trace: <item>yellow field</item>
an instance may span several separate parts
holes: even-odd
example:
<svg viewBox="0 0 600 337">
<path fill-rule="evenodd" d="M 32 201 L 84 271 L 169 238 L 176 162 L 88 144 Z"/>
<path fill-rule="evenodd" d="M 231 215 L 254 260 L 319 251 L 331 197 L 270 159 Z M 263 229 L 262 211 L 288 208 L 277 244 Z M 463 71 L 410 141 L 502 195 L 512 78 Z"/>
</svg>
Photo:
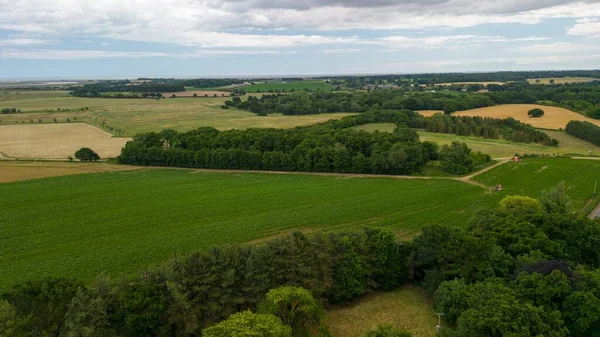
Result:
<svg viewBox="0 0 600 337">
<path fill-rule="evenodd" d="M 506 118 L 511 117 L 525 123 L 529 124 L 537 128 L 554 129 L 564 129 L 569 121 L 575 120 L 580 121 L 586 121 L 600 126 L 600 120 L 595 120 L 584 116 L 580 114 L 564 108 L 538 105 L 534 104 L 507 104 L 463 111 L 452 113 L 453 116 L 477 116 L 499 118 Z M 545 112 L 544 116 L 540 118 L 531 118 L 527 115 L 528 111 L 535 108 L 540 108 Z"/>
<path fill-rule="evenodd" d="M 432 308 L 428 303 L 426 298 L 420 289 L 408 285 L 398 290 L 370 295 L 355 303 L 345 306 L 336 307 L 327 311 L 327 322 L 333 337 L 360 337 L 366 332 L 375 328 L 380 324 L 389 324 L 401 329 L 407 330 L 414 337 L 434 337 L 436 332 L 437 319 Z"/>
<path fill-rule="evenodd" d="M 101 158 L 111 158 L 119 155 L 121 149 L 130 138 L 114 138 L 110 134 L 90 125 L 82 123 L 53 124 L 13 125 L 0 125 L 0 155 L 9 158 L 30 158 L 63 159 L 73 156 L 76 151 L 83 147 L 88 147 L 98 153 Z"/>
<path fill-rule="evenodd" d="M 563 78 L 554 78 L 554 84 L 559 84 L 578 83 L 582 83 L 594 81 L 599 79 L 594 78 L 582 77 L 567 77 Z M 537 79 L 527 79 L 527 81 L 531 84 L 550 84 L 550 82 L 551 78 L 540 78 L 540 83 L 536 83 Z"/>
<path fill-rule="evenodd" d="M 171 128 L 181 131 L 187 131 L 203 126 L 211 126 L 221 130 L 232 129 L 243 129 L 253 127 L 266 127 L 289 128 L 314 124 L 351 115 L 346 113 L 333 113 L 314 115 L 290 116 L 275 114 L 264 117 L 257 116 L 252 113 L 235 109 L 220 109 L 227 97 L 211 98 L 196 98 L 188 97 L 160 99 L 117 99 L 69 97 L 66 91 L 12 92 L 0 91 L 0 106 L 20 109 L 23 113 L 11 115 L 0 115 L 1 125 L 20 123 L 38 123 L 38 119 L 45 123 L 53 123 L 54 118 L 59 122 L 65 122 L 67 118 L 98 126 L 107 131 L 120 136 L 132 136 L 137 133 L 161 130 L 165 128 Z M 114 130 L 120 128 L 121 134 Z"/>
<path fill-rule="evenodd" d="M 32 162 L 10 161 L 0 161 L 0 183 L 42 178 L 48 177 L 90 173 L 129 170 L 138 169 L 139 167 L 102 163 L 61 162 Z"/>
<path fill-rule="evenodd" d="M 444 112 L 441 110 L 418 110 L 417 112 L 423 116 L 426 117 L 430 117 L 437 113 L 443 114 Z"/>
</svg>

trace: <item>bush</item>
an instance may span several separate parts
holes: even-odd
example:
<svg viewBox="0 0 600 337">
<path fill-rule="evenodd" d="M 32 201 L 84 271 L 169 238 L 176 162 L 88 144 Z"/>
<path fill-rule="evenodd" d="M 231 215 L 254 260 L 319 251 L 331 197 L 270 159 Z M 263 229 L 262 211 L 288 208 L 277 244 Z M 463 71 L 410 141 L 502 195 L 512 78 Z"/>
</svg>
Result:
<svg viewBox="0 0 600 337">
<path fill-rule="evenodd" d="M 536 108 L 528 111 L 528 116 L 532 117 L 533 118 L 538 118 L 543 116 L 544 115 L 544 111 L 538 108 Z"/>
<path fill-rule="evenodd" d="M 390 325 L 380 325 L 374 330 L 370 331 L 363 335 L 363 337 L 411 337 L 412 335 L 408 332 L 401 330 L 395 328 Z"/>
<path fill-rule="evenodd" d="M 100 159 L 99 155 L 89 148 L 82 148 L 75 153 L 75 158 L 81 161 L 96 161 Z"/>
<path fill-rule="evenodd" d="M 259 306 L 259 312 L 276 316 L 286 325 L 292 328 L 295 335 L 307 335 L 311 328 L 319 326 L 325 315 L 325 313 L 321 305 L 308 290 L 300 287 L 288 286 L 272 289 L 266 294 L 265 299 Z"/>
<path fill-rule="evenodd" d="M 208 328 L 204 329 L 202 336 L 207 337 L 292 337 L 292 329 L 282 323 L 280 319 L 272 315 L 259 314 L 255 314 L 248 310 L 247 311 L 231 315 L 228 319 Z"/>
</svg>

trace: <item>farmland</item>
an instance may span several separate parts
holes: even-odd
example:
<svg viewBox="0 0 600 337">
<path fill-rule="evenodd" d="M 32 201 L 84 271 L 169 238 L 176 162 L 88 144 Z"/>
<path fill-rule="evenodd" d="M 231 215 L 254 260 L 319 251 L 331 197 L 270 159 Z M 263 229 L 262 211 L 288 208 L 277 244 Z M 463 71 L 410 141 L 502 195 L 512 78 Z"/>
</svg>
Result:
<svg viewBox="0 0 600 337">
<path fill-rule="evenodd" d="M 0 217 L 0 236 L 4 242 L 0 259 L 0 287 L 42 275 L 73 276 L 89 280 L 101 272 L 112 274 L 129 273 L 149 264 L 165 260 L 174 254 L 208 247 L 219 244 L 245 242 L 293 230 L 336 229 L 359 228 L 366 225 L 390 226 L 401 235 L 415 233 L 421 227 L 436 224 L 452 226 L 465 226 L 462 215 L 472 213 L 477 207 L 496 203 L 497 199 L 479 187 L 451 180 L 439 180 L 376 178 L 359 178 L 301 175 L 275 175 L 255 173 L 215 173 L 196 171 L 160 169 L 144 169 L 132 171 L 95 173 L 0 184 L 0 197 L 5 203 Z"/>
<path fill-rule="evenodd" d="M 75 175 L 0 184 L 0 196 L 6 208 L 0 215 L 0 233 L 3 243 L 0 266 L 4 272 L 0 277 L 0 288 L 21 281 L 48 275 L 77 277 L 89 281 L 101 272 L 116 275 L 131 273 L 147 265 L 165 260 L 173 255 L 221 244 L 247 242 L 295 230 L 311 231 L 320 229 L 335 230 L 360 228 L 366 225 L 391 227 L 399 237 L 409 237 L 425 226 L 438 225 L 465 227 L 470 216 L 476 209 L 495 205 L 503 196 L 518 193 L 538 197 L 541 191 L 565 180 L 576 209 L 581 209 L 592 196 L 590 184 L 600 168 L 600 161 L 577 160 L 566 158 L 527 158 L 520 164 L 506 164 L 485 173 L 476 180 L 490 186 L 500 183 L 504 185 L 504 192 L 490 194 L 480 187 L 449 179 L 419 179 L 369 178 L 354 176 L 216 172 L 175 169 L 148 169 Z"/>
<path fill-rule="evenodd" d="M 527 81 L 531 84 L 552 84 L 552 83 L 549 81 L 554 80 L 554 84 L 560 84 L 579 83 L 583 83 L 595 81 L 600 79 L 595 78 L 585 77 L 565 77 L 563 78 L 551 78 L 527 79 Z M 537 80 L 541 81 L 538 83 Z"/>
<path fill-rule="evenodd" d="M 60 123 L 55 124 L 13 125 L 0 125 L 0 156 L 12 158 L 30 158 L 63 159 L 73 155 L 78 150 L 83 147 L 89 147 L 99 154 L 101 158 L 108 158 L 118 156 L 122 148 L 130 138 L 114 138 L 108 133 L 88 124 L 80 123 Z"/>
<path fill-rule="evenodd" d="M 531 104 L 506 104 L 456 112 L 451 115 L 458 116 L 476 116 L 498 118 L 506 118 L 511 117 L 524 123 L 529 124 L 537 128 L 554 129 L 564 129 L 567 123 L 572 120 L 583 121 L 587 121 L 600 126 L 600 120 L 595 120 L 564 108 Z M 530 118 L 527 114 L 528 111 L 535 108 L 540 108 L 546 113 L 542 118 Z M 419 111 L 423 116 L 429 116 L 440 111 L 428 110 L 430 111 Z"/>
<path fill-rule="evenodd" d="M 600 156 L 600 147 L 594 145 L 579 139 L 560 131 L 551 131 L 547 130 L 545 131 L 551 138 L 556 138 L 559 142 L 559 147 L 553 147 L 537 144 L 518 143 L 497 139 L 486 139 L 478 137 L 470 137 L 447 134 L 418 131 L 421 141 L 431 141 L 443 145 L 449 144 L 454 141 L 463 142 L 467 144 L 472 150 L 484 152 L 495 158 L 504 157 L 510 157 L 516 153 L 521 154 L 565 155 L 571 154 Z M 373 123 L 354 127 L 357 129 L 372 132 L 376 131 L 385 132 L 392 132 L 396 126 L 392 123 Z"/>
<path fill-rule="evenodd" d="M 0 92 L 0 105 L 18 108 L 23 113 L 0 116 L 1 125 L 21 123 L 29 124 L 38 123 L 38 118 L 43 123 L 64 122 L 68 119 L 88 123 L 120 136 L 132 136 L 139 132 L 159 131 L 166 128 L 172 128 L 181 131 L 191 130 L 203 126 L 211 126 L 221 130 L 228 129 L 258 127 L 267 127 L 288 128 L 304 125 L 309 125 L 349 115 L 345 113 L 297 116 L 284 116 L 276 113 L 262 118 L 250 112 L 233 109 L 225 110 L 219 108 L 228 97 L 210 98 L 199 98 L 185 97 L 156 100 L 152 99 L 117 99 L 69 97 L 66 91 L 24 91 L 18 94 L 14 92 Z"/>
<path fill-rule="evenodd" d="M 119 171 L 139 169 L 139 167 L 102 163 L 88 163 L 48 162 L 8 161 L 0 161 L 0 171 L 3 173 L 0 176 L 0 183 L 42 178 L 60 176 L 111 171 Z"/>
<path fill-rule="evenodd" d="M 270 90 L 274 91 L 277 90 L 283 91 L 298 90 L 302 90 L 309 89 L 314 91 L 321 90 L 331 90 L 335 87 L 322 80 L 305 80 L 303 81 L 291 81 L 287 82 L 277 81 L 273 81 L 261 83 L 257 83 L 252 85 L 242 87 L 245 91 L 250 93 L 261 92 L 267 92 Z"/>
</svg>

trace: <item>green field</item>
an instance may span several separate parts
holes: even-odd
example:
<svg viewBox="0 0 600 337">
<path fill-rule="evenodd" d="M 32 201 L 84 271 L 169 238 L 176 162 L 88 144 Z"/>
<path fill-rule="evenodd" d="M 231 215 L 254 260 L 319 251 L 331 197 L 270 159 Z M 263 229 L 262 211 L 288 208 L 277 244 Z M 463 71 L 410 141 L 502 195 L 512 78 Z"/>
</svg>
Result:
<svg viewBox="0 0 600 337">
<path fill-rule="evenodd" d="M 478 137 L 470 137 L 447 134 L 419 131 L 421 141 L 430 141 L 435 142 L 441 145 L 449 144 L 454 141 L 464 142 L 475 151 L 480 151 L 486 153 L 495 158 L 509 157 L 517 153 L 522 154 L 566 155 L 571 154 L 600 156 L 600 147 L 594 145 L 579 139 L 560 131 L 543 130 L 550 136 L 559 140 L 559 147 L 551 147 L 538 144 L 530 144 L 513 142 L 496 139 L 486 139 Z M 356 129 L 372 132 L 378 131 L 383 132 L 392 132 L 396 126 L 392 123 L 374 123 L 353 127 Z"/>
<path fill-rule="evenodd" d="M 75 118 L 79 121 L 98 126 L 108 131 L 121 136 L 131 136 L 139 132 L 159 131 L 165 128 L 172 128 L 182 132 L 204 126 L 210 126 L 221 129 L 260 127 L 288 128 L 313 124 L 350 115 L 343 113 L 295 116 L 286 116 L 277 114 L 261 117 L 249 112 L 235 109 L 224 110 L 219 108 L 227 98 L 168 98 L 159 100 L 149 99 L 118 99 L 69 97 L 67 91 L 25 91 L 18 93 L 0 91 L 0 107 L 15 107 L 23 112 L 18 114 L 0 115 L 1 124 L 28 123 L 33 120 L 36 124 L 39 118 L 44 123 L 52 123 L 54 118 L 61 122 Z M 122 129 L 120 135 L 106 128 Z M 57 111 L 60 107 L 71 111 Z M 80 108 L 89 108 L 83 112 Z"/>
<path fill-rule="evenodd" d="M 296 90 L 300 90 L 309 89 L 315 91 L 320 90 L 324 90 L 328 91 L 333 89 L 334 86 L 322 80 L 307 80 L 303 81 L 288 81 L 290 82 L 273 81 L 262 83 L 257 83 L 249 86 L 241 87 L 241 88 L 250 93 L 254 93 L 260 90 L 262 92 L 266 92 L 269 90 L 284 90 L 288 91 L 293 89 Z"/>
<path fill-rule="evenodd" d="M 44 275 L 76 276 L 88 281 L 101 272 L 116 274 L 132 272 L 148 264 L 163 261 L 176 253 L 207 248 L 211 245 L 246 242 L 293 230 L 361 228 L 366 225 L 390 226 L 401 235 L 409 235 L 427 225 L 465 226 L 469 216 L 478 206 L 493 205 L 499 200 L 476 186 L 452 180 L 437 180 L 378 178 L 356 178 L 306 175 L 278 175 L 255 173 L 212 173 L 171 169 L 146 169 L 133 171 L 77 175 L 0 184 L 0 198 L 3 202 L 3 210 L 0 214 L 0 271 L 0 289 L 9 284 Z"/>
<path fill-rule="evenodd" d="M 499 184 L 503 184 L 503 191 L 499 194 L 508 195 L 517 195 L 538 196 L 542 190 L 551 188 L 562 180 L 566 181 L 567 194 L 572 198 L 574 211 L 580 211 L 593 197 L 595 179 L 600 183 L 600 160 L 580 160 L 568 158 L 557 158 L 529 157 L 517 163 L 511 162 L 475 177 L 476 181 L 492 186 Z"/>
</svg>

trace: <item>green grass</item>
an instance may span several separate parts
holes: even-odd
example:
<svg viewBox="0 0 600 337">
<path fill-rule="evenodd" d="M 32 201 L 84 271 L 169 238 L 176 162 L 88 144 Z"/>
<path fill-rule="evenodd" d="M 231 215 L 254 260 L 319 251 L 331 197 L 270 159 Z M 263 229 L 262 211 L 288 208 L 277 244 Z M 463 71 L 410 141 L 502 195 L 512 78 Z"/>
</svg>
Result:
<svg viewBox="0 0 600 337">
<path fill-rule="evenodd" d="M 521 154 L 567 155 L 568 154 L 589 155 L 600 156 L 600 147 L 579 139 L 560 131 L 543 130 L 550 136 L 559 140 L 559 147 L 551 147 L 538 144 L 530 144 L 513 142 L 497 139 L 486 139 L 478 137 L 470 137 L 447 134 L 419 131 L 421 141 L 431 141 L 443 145 L 449 144 L 454 141 L 465 142 L 473 151 L 480 151 L 486 153 L 495 158 L 510 157 L 516 153 Z M 356 129 L 372 132 L 378 131 L 383 132 L 392 132 L 395 128 L 395 124 L 391 123 L 374 123 L 353 127 Z"/>
<path fill-rule="evenodd" d="M 104 121 L 106 126 L 122 129 L 120 136 L 131 136 L 139 132 L 159 131 L 165 128 L 171 128 L 181 131 L 191 130 L 203 126 L 211 126 L 222 130 L 235 128 L 240 129 L 252 127 L 266 127 L 289 128 L 297 126 L 309 125 L 349 115 L 345 113 L 339 113 L 297 116 L 286 116 L 279 114 L 275 114 L 263 117 L 257 116 L 249 112 L 235 109 L 224 110 L 219 108 L 227 98 L 168 98 L 159 100 L 149 99 L 121 99 L 69 97 L 67 91 L 47 91 L 23 92 L 18 95 L 14 91 L 5 94 L 0 90 L 0 107 L 14 107 L 22 110 L 21 114 L 0 115 L 1 125 L 18 123 L 41 119 L 43 123 L 51 123 L 54 119 L 63 122 L 74 117 L 79 121 L 102 127 Z M 58 112 L 57 108 L 73 110 L 68 112 Z M 88 111 L 80 111 L 85 107 L 89 107 Z M 46 112 L 50 109 L 56 110 L 52 112 Z"/>
<path fill-rule="evenodd" d="M 600 160 L 580 160 L 568 158 L 542 158 L 528 157 L 517 163 L 510 162 L 475 177 L 476 181 L 492 186 L 499 184 L 503 184 L 503 191 L 497 194 L 506 195 L 515 195 L 540 196 L 540 191 L 551 188 L 558 184 L 561 180 L 565 181 L 568 195 L 572 198 L 574 211 L 578 211 L 584 208 L 589 200 L 593 198 L 594 180 L 600 180 Z"/>
<path fill-rule="evenodd" d="M 71 276 L 89 280 L 103 272 L 114 275 L 133 272 L 149 264 L 161 262 L 174 255 L 225 243 L 242 243 L 294 230 L 328 229 L 333 230 L 360 228 L 367 225 L 389 226 L 400 235 L 409 236 L 428 225 L 465 226 L 470 215 L 477 207 L 494 205 L 499 200 L 479 187 L 452 180 L 406 180 L 387 178 L 359 178 L 301 175 L 277 175 L 254 173 L 212 173 L 172 169 L 145 169 L 133 171 L 78 175 L 0 184 L 0 199 L 3 203 L 0 219 L 0 288 L 28 279 L 51 275 Z"/>
<path fill-rule="evenodd" d="M 321 90 L 327 91 L 332 90 L 334 86 L 322 80 L 306 80 L 304 81 L 293 81 L 285 82 L 277 81 L 262 83 L 257 83 L 253 85 L 242 87 L 241 88 L 250 93 L 254 93 L 258 91 L 265 92 L 269 90 L 284 90 L 288 91 L 293 89 L 298 90 L 310 89 L 314 91 Z"/>
<path fill-rule="evenodd" d="M 327 322 L 333 337 L 361 337 L 368 331 L 374 329 L 380 324 L 389 324 L 397 328 L 405 330 L 411 333 L 413 337 L 434 337 L 437 323 L 437 317 L 422 290 L 411 286 L 406 286 L 394 291 L 377 293 L 369 295 L 350 305 L 333 307 L 327 310 Z"/>
</svg>

